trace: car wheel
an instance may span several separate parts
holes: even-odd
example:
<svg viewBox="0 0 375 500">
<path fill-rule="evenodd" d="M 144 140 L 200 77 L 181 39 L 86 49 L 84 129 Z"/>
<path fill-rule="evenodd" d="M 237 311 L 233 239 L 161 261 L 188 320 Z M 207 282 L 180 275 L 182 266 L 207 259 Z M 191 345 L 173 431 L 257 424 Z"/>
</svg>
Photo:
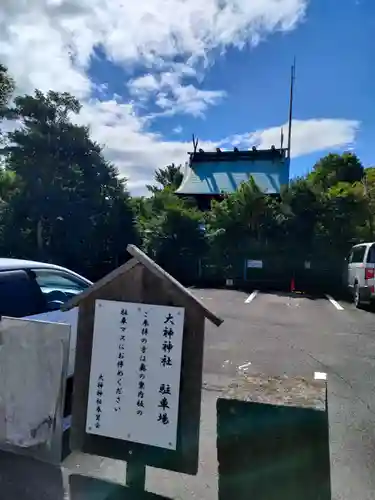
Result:
<svg viewBox="0 0 375 500">
<path fill-rule="evenodd" d="M 354 294 L 353 298 L 354 300 L 354 304 L 356 308 L 360 308 L 362 303 L 361 300 L 360 288 L 358 283 L 356 283 L 354 287 Z"/>
</svg>

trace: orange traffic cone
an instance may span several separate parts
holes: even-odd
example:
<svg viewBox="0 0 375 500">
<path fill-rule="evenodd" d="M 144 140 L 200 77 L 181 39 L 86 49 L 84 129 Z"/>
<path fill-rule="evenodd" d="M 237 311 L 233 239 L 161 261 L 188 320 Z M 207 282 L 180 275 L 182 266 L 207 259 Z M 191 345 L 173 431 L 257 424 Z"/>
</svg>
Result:
<svg viewBox="0 0 375 500">
<path fill-rule="evenodd" d="M 291 292 L 294 292 L 295 290 L 295 280 L 293 276 L 291 279 Z"/>
</svg>

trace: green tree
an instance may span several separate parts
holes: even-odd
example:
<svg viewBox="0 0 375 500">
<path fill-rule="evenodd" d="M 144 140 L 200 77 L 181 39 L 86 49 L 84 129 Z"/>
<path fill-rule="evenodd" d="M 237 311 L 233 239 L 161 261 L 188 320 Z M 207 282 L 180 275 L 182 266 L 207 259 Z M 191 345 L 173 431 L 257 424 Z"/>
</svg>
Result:
<svg viewBox="0 0 375 500">
<path fill-rule="evenodd" d="M 323 220 L 326 232 L 332 245 L 337 252 L 347 252 L 352 244 L 356 243 L 363 238 L 366 239 L 368 216 L 368 204 L 365 195 L 363 184 L 359 182 L 353 184 L 340 182 L 328 190 L 326 196 L 326 209 Z"/>
<path fill-rule="evenodd" d="M 342 154 L 329 154 L 321 159 L 315 164 L 311 173 L 306 177 L 313 184 L 321 186 L 323 189 L 327 189 L 340 182 L 345 182 L 351 184 L 362 180 L 364 175 L 364 169 L 359 159 L 355 154 L 346 152 Z"/>
<path fill-rule="evenodd" d="M 0 63 L 0 119 L 4 117 L 7 113 L 8 105 L 10 99 L 14 91 L 15 87 L 15 83 L 8 73 L 7 68 Z"/>
<path fill-rule="evenodd" d="M 182 167 L 181 165 L 177 166 L 173 163 L 163 168 L 161 168 L 155 171 L 154 179 L 157 184 L 156 186 L 152 185 L 147 185 L 146 187 L 150 192 L 155 193 L 166 188 L 170 188 L 173 192 L 180 186 L 183 179 Z"/>
<path fill-rule="evenodd" d="M 126 243 L 135 240 L 136 235 L 133 220 L 133 213 L 124 181 L 120 180 L 116 168 L 104 159 L 100 146 L 89 138 L 89 128 L 76 126 L 70 122 L 69 115 L 79 113 L 81 103 L 69 94 L 52 92 L 46 95 L 37 90 L 33 96 L 27 95 L 16 98 L 12 113 L 22 123 L 18 129 L 8 134 L 9 145 L 6 151 L 6 168 L 20 179 L 20 186 L 8 205 L 4 232 L 9 252 L 15 255 L 27 255 L 31 257 L 54 261 L 81 271 L 101 274 L 125 258 Z M 103 269 L 99 271 L 99 262 Z"/>
<path fill-rule="evenodd" d="M 67 93 L 49 92 L 45 94 L 37 90 L 34 95 L 17 96 L 9 107 L 15 84 L 4 66 L 0 65 L 0 119 L 17 119 L 18 127 L 6 135 L 2 151 L 3 166 L 0 170 L 0 248 L 3 255 L 50 260 L 72 268 L 95 279 L 125 260 L 127 243 L 140 241 L 144 249 L 173 275 L 185 282 L 194 281 L 198 274 L 198 261 L 207 257 L 221 277 L 243 276 L 243 261 L 248 258 L 272 259 L 272 272 L 301 265 L 303 260 L 313 260 L 330 265 L 339 262 L 353 243 L 375 239 L 375 168 L 364 169 L 358 157 L 354 153 L 329 154 L 318 161 L 307 176 L 292 181 L 279 197 L 264 195 L 252 178 L 233 193 L 225 196 L 221 202 L 213 202 L 211 209 L 204 214 L 199 211 L 193 197 L 176 197 L 175 192 L 183 180 L 182 167 L 172 164 L 155 171 L 154 185 L 147 186 L 150 196 L 131 198 L 126 187 L 126 181 L 120 178 L 115 166 L 105 160 L 100 146 L 90 139 L 90 129 L 72 124 L 71 116 L 80 112 L 81 106 L 78 100 Z"/>
<path fill-rule="evenodd" d="M 363 183 L 364 195 L 367 203 L 368 211 L 368 239 L 371 240 L 375 239 L 375 167 L 370 167 L 365 169 L 365 174 L 363 179 Z"/>
<path fill-rule="evenodd" d="M 314 188 L 310 182 L 303 178 L 299 178 L 292 181 L 288 187 L 282 191 L 282 202 L 280 209 L 284 216 L 282 221 L 284 238 L 284 247 L 288 252 L 294 250 L 294 256 L 298 252 L 302 259 L 307 260 L 308 255 L 311 251 L 312 245 L 314 239 L 316 226 L 321 209 L 321 198 L 319 189 Z"/>
<path fill-rule="evenodd" d="M 169 188 L 155 193 L 151 198 L 145 199 L 138 222 L 142 237 L 144 250 L 149 254 L 165 269 L 182 282 L 188 283 L 197 278 L 198 274 L 199 258 L 205 253 L 206 243 L 203 231 L 201 226 L 203 217 L 202 213 L 186 204 L 183 200 L 175 195 Z"/>
<path fill-rule="evenodd" d="M 206 222 L 207 236 L 210 248 L 210 258 L 218 268 L 222 269 L 227 277 L 233 275 L 233 273 L 243 275 L 243 260 L 252 256 L 256 257 L 264 245 L 264 240 L 269 214 L 269 209 L 266 198 L 252 178 L 247 182 L 242 184 L 236 192 L 226 195 L 222 202 L 213 201 L 211 212 L 206 213 Z M 240 266 L 240 269 L 232 270 L 234 264 Z"/>
<path fill-rule="evenodd" d="M 0 169 L 0 203 L 5 204 L 9 203 L 13 196 L 16 192 L 19 186 L 19 180 L 15 174 L 15 173 L 5 169 Z"/>
<path fill-rule="evenodd" d="M 0 63 L 0 168 L 3 168 L 3 156 L 2 158 L 4 143 L 4 134 L 1 126 L 2 122 L 5 117 L 9 117 L 9 103 L 15 88 L 15 84 L 13 80 L 8 73 L 7 68 Z"/>
</svg>

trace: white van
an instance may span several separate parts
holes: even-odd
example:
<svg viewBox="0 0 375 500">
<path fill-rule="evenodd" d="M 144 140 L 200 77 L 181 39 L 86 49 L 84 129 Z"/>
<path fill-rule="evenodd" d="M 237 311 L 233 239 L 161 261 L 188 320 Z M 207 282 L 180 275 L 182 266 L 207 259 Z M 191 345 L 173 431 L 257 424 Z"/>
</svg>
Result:
<svg viewBox="0 0 375 500">
<path fill-rule="evenodd" d="M 367 304 L 375 299 L 375 242 L 370 242 L 357 245 L 352 248 L 347 260 L 347 285 L 352 295 L 354 303 L 356 307 L 361 307 L 362 304 Z"/>
</svg>

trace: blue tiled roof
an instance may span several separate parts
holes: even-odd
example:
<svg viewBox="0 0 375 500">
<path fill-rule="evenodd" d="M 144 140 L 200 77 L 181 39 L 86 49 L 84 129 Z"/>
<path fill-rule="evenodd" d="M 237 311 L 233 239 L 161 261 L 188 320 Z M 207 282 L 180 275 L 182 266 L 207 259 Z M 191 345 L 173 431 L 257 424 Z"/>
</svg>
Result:
<svg viewBox="0 0 375 500">
<path fill-rule="evenodd" d="M 182 183 L 176 193 L 190 195 L 203 194 L 214 195 L 233 192 L 239 187 L 242 182 L 247 182 L 251 175 L 262 192 L 266 194 L 275 194 L 279 193 L 282 185 L 287 185 L 289 181 L 289 168 L 290 160 L 285 158 L 278 160 L 259 160 L 251 161 L 247 160 L 227 161 L 201 161 L 191 166 L 187 166 Z"/>
</svg>

